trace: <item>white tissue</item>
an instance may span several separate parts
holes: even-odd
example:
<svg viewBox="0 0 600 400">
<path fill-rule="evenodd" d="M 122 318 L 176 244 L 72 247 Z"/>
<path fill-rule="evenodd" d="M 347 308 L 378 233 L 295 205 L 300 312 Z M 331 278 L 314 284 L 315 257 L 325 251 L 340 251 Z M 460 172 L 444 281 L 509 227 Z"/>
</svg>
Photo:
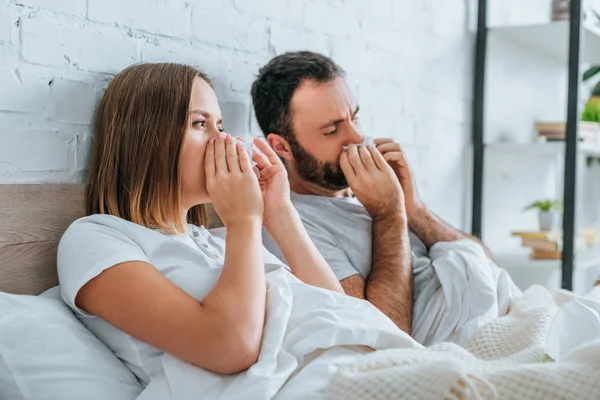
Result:
<svg viewBox="0 0 600 400">
<path fill-rule="evenodd" d="M 264 155 L 259 149 L 254 146 L 252 142 L 245 142 L 240 139 L 236 137 L 234 137 L 234 138 L 236 142 L 241 144 L 242 146 L 246 151 L 249 157 L 251 164 L 251 166 L 253 170 L 257 177 L 258 178 L 260 178 L 260 172 L 255 161 L 252 160 L 254 151 L 256 151 Z"/>
<path fill-rule="evenodd" d="M 236 137 L 234 138 L 236 142 L 242 145 L 242 146 L 246 151 L 250 159 L 252 168 L 253 168 L 258 164 L 252 160 L 254 148 L 254 146 L 252 142 L 245 142 L 240 139 Z"/>
<path fill-rule="evenodd" d="M 590 342 L 600 339 L 600 287 L 597 287 L 584 298 L 575 298 L 563 305 L 559 310 L 555 316 L 550 327 L 546 348 L 546 352 L 554 361 L 559 361 L 567 356 L 577 348 Z"/>
<path fill-rule="evenodd" d="M 362 142 L 356 146 L 375 146 L 374 139 L 374 138 L 367 136 L 363 136 L 363 142 Z M 343 146 L 343 150 L 345 151 L 347 150 L 349 146 Z"/>
</svg>

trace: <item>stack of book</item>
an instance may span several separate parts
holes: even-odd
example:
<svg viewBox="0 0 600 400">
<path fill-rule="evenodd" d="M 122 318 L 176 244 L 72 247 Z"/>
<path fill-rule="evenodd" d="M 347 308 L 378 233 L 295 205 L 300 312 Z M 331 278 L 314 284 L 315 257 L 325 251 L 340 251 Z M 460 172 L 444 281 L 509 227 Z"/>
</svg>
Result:
<svg viewBox="0 0 600 400">
<path fill-rule="evenodd" d="M 562 233 L 558 231 L 551 232 L 513 232 L 512 236 L 520 237 L 522 241 L 522 247 L 531 248 L 531 258 L 535 260 L 558 260 L 562 258 L 562 246 L 563 248 Z M 584 250 L 594 245 L 597 241 L 596 232 L 592 230 L 587 230 L 580 233 L 575 239 L 574 247 L 575 252 Z"/>
<path fill-rule="evenodd" d="M 565 140 L 566 134 L 566 123 L 559 123 L 537 122 L 536 127 L 539 136 L 549 141 L 561 141 Z M 586 143 L 597 144 L 599 135 L 600 125 L 595 122 L 582 122 L 579 122 L 578 131 L 579 140 Z"/>
</svg>

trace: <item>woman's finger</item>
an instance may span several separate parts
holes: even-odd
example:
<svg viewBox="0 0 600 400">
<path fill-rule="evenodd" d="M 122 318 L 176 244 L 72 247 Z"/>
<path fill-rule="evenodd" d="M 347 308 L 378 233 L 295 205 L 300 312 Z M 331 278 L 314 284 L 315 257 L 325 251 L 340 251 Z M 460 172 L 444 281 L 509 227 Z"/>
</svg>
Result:
<svg viewBox="0 0 600 400">
<path fill-rule="evenodd" d="M 205 171 L 206 175 L 212 177 L 216 175 L 215 154 L 215 136 L 208 141 L 205 151 Z"/>
<path fill-rule="evenodd" d="M 216 173 L 226 172 L 229 170 L 227 165 L 225 145 L 225 137 L 221 134 L 215 138 L 215 151 L 214 153 L 216 169 Z"/>
<path fill-rule="evenodd" d="M 281 163 L 281 161 L 278 156 L 275 152 L 270 146 L 269 144 L 257 138 L 255 138 L 253 142 L 256 147 L 263 153 L 271 164 L 274 165 Z"/>
<path fill-rule="evenodd" d="M 267 167 L 272 165 L 265 155 L 255 149 L 254 148 L 252 159 L 256 163 L 259 170 L 261 170 Z"/>
<path fill-rule="evenodd" d="M 228 134 L 225 140 L 226 156 L 228 168 L 230 172 L 241 172 L 238 155 L 236 148 L 236 143 L 232 136 Z"/>
<path fill-rule="evenodd" d="M 237 153 L 239 161 L 239 167 L 242 172 L 248 172 L 252 171 L 252 168 L 248 154 L 245 148 L 239 143 L 237 143 L 236 146 Z"/>
</svg>

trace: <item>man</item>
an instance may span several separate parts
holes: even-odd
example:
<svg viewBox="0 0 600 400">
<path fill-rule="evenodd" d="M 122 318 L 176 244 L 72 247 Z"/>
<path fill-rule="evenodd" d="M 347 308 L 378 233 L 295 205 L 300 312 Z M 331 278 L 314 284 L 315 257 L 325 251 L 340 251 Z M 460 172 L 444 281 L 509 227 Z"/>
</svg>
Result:
<svg viewBox="0 0 600 400">
<path fill-rule="evenodd" d="M 344 79 L 345 72 L 326 56 L 310 52 L 293 52 L 277 56 L 261 69 L 252 87 L 253 103 L 257 120 L 270 145 L 283 160 L 288 171 L 293 203 L 298 210 L 309 234 L 335 273 L 348 295 L 368 300 L 406 332 L 411 333 L 413 297 L 413 271 L 415 292 L 436 275 L 427 258 L 427 249 L 437 243 L 469 238 L 434 215 L 420 200 L 411 170 L 399 145 L 388 139 L 375 139 L 375 146 L 356 146 L 363 142 L 359 119 L 359 106 Z M 282 255 L 267 235 L 263 243 L 276 255 Z"/>
</svg>

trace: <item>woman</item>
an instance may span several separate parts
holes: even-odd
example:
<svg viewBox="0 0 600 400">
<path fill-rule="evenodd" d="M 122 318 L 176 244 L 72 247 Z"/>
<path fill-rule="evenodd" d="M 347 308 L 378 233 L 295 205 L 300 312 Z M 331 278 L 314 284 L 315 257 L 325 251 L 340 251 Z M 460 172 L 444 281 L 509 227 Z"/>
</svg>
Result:
<svg viewBox="0 0 600 400">
<path fill-rule="evenodd" d="M 254 159 L 260 172 L 259 179 L 253 172 L 247 152 L 229 135 L 223 134 L 221 112 L 209 79 L 201 72 L 189 66 L 172 64 L 143 64 L 129 67 L 116 76 L 109 86 L 97 110 L 90 169 L 86 194 L 87 216 L 74 222 L 61 239 L 58 252 L 58 272 L 64 299 L 86 326 L 102 340 L 127 364 L 143 383 L 148 383 L 160 367 L 160 356 L 166 352 L 213 372 L 228 374 L 240 372 L 255 363 L 259 353 L 265 313 L 266 284 L 261 231 L 263 225 L 281 248 L 294 275 L 307 284 L 342 292 L 341 286 L 310 240 L 289 200 L 289 188 L 285 170 L 277 156 L 264 142 L 256 140 L 255 144 L 266 156 L 254 151 Z M 204 205 L 212 202 L 227 229 L 225 241 L 212 236 L 203 226 L 206 221 Z"/>
</svg>

